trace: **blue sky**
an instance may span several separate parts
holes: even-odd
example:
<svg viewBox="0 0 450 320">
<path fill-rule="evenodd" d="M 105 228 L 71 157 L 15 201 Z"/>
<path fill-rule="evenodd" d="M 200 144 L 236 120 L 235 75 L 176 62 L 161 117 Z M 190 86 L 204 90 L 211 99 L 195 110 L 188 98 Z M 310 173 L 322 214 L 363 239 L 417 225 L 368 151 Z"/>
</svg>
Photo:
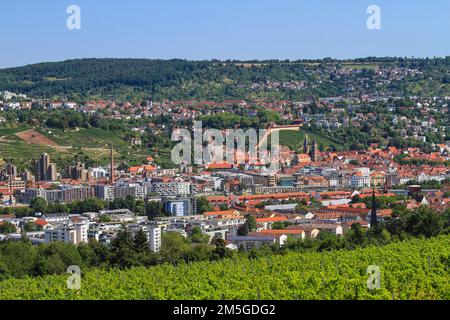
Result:
<svg viewBox="0 0 450 320">
<path fill-rule="evenodd" d="M 402 56 L 429 57 L 450 55 L 450 0 L 248 0 L 89 0 L 15 0 L 2 1 L 0 15 L 0 67 L 6 67 L 46 61 L 56 61 L 74 58 L 91 57 L 174 58 L 199 59 L 290 59 L 331 57 L 340 58 L 350 58 L 370 56 Z M 366 26 L 366 8 L 373 3 L 381 8 L 382 29 L 370 31 Z M 71 30 L 66 29 L 67 7 L 72 4 L 80 5 L 82 30 Z"/>
</svg>

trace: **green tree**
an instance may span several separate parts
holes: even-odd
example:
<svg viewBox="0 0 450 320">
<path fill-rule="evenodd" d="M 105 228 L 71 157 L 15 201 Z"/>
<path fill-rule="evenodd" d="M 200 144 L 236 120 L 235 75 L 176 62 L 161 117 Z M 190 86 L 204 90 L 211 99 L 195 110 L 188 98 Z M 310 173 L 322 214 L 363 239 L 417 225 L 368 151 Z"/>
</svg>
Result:
<svg viewBox="0 0 450 320">
<path fill-rule="evenodd" d="M 9 222 L 3 222 L 1 223 L 0 224 L 0 234 L 8 234 L 15 233 L 17 232 L 16 227 L 15 225 Z"/>
<path fill-rule="evenodd" d="M 212 211 L 213 209 L 212 207 L 205 196 L 200 196 L 202 197 L 198 197 L 196 201 L 197 201 L 197 208 L 198 214 L 202 214 L 205 212 Z"/>
<path fill-rule="evenodd" d="M 415 236 L 423 235 L 427 237 L 432 237 L 437 235 L 442 232 L 445 225 L 445 220 L 444 222 L 443 216 L 435 212 L 431 209 L 424 206 L 422 206 L 413 212 L 403 217 L 404 221 L 405 231 Z"/>
<path fill-rule="evenodd" d="M 209 236 L 203 233 L 200 227 L 196 226 L 194 226 L 191 234 L 189 237 L 192 243 L 205 243 L 205 244 L 209 242 Z"/>
<path fill-rule="evenodd" d="M 111 242 L 111 247 L 112 257 L 111 261 L 113 265 L 122 268 L 127 268 L 132 267 L 135 263 L 135 257 L 134 244 L 133 239 L 130 232 L 123 224 L 117 235 Z"/>
<path fill-rule="evenodd" d="M 108 223 L 112 221 L 111 217 L 107 214 L 104 214 L 99 216 L 98 221 L 100 223 Z"/>
<path fill-rule="evenodd" d="M 10 242 L 4 243 L 0 245 L 0 264 L 4 265 L 0 269 L 0 279 L 15 278 L 23 278 L 32 275 L 36 257 L 36 247 L 33 247 L 30 243 L 19 241 L 21 242 Z"/>
<path fill-rule="evenodd" d="M 356 246 L 361 246 L 365 243 L 366 239 L 365 236 L 365 232 L 361 225 L 358 223 L 354 223 L 351 227 L 347 232 L 346 237 L 346 241 L 350 248 L 354 248 Z"/>
<path fill-rule="evenodd" d="M 111 252 L 109 247 L 93 239 L 89 239 L 91 240 L 86 244 L 81 244 L 77 246 L 78 251 L 85 265 L 89 267 L 101 267 L 105 268 L 109 267 L 111 256 Z"/>
<path fill-rule="evenodd" d="M 180 233 L 174 232 L 166 232 L 162 234 L 161 241 L 160 257 L 163 262 L 167 262 L 173 264 L 177 264 L 183 261 L 186 254 L 190 249 L 190 244 L 186 240 Z"/>
<path fill-rule="evenodd" d="M 149 247 L 148 236 L 143 230 L 142 227 L 137 233 L 134 238 L 134 248 L 136 252 L 140 253 L 147 252 L 149 251 Z"/>
<path fill-rule="evenodd" d="M 248 213 L 246 223 L 248 227 L 249 232 L 253 232 L 256 231 L 256 220 L 254 215 Z"/>
<path fill-rule="evenodd" d="M 66 271 L 68 266 L 75 265 L 82 267 L 84 266 L 81 256 L 74 245 L 61 242 L 53 242 L 49 244 L 39 246 L 38 248 L 35 265 L 33 266 L 34 275 L 39 276 L 54 274 L 64 274 Z"/>
<path fill-rule="evenodd" d="M 48 205 L 45 199 L 38 197 L 32 200 L 30 204 L 30 208 L 34 210 L 34 212 L 48 213 L 47 212 Z"/>
</svg>

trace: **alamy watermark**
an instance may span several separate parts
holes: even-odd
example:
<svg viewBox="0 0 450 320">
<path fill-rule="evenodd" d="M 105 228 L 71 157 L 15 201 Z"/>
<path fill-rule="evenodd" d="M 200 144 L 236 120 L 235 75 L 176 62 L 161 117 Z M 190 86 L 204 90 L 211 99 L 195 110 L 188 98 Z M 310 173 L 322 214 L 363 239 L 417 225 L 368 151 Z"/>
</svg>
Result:
<svg viewBox="0 0 450 320">
<path fill-rule="evenodd" d="M 79 266 L 75 265 L 72 265 L 68 267 L 66 272 L 72 275 L 67 279 L 66 283 L 67 285 L 67 289 L 72 290 L 80 290 L 81 288 L 81 270 Z"/>
<path fill-rule="evenodd" d="M 369 16 L 366 21 L 366 25 L 369 30 L 381 30 L 381 10 L 379 6 L 375 5 L 371 5 L 367 8 L 366 13 L 370 15 Z"/>
<path fill-rule="evenodd" d="M 66 13 L 70 15 L 69 16 L 66 21 L 66 27 L 70 30 L 80 30 L 81 28 L 81 8 L 77 5 L 71 5 L 66 9 Z"/>
<path fill-rule="evenodd" d="M 264 129 L 257 130 L 252 128 L 246 130 L 240 129 L 228 129 L 224 130 L 212 129 L 203 129 L 201 121 L 195 121 L 193 128 L 193 136 L 188 129 L 175 129 L 172 134 L 172 141 L 177 141 L 178 143 L 173 149 L 171 153 L 171 158 L 173 163 L 179 165 L 191 165 L 189 164 L 202 165 L 219 164 L 224 163 L 238 165 L 258 165 L 267 170 L 274 171 L 279 169 L 279 134 L 278 130 Z M 270 147 L 268 143 L 270 137 Z"/>
<path fill-rule="evenodd" d="M 369 276 L 366 283 L 369 290 L 376 290 L 381 288 L 381 270 L 379 266 L 374 265 L 371 265 L 367 268 L 366 272 Z"/>
</svg>

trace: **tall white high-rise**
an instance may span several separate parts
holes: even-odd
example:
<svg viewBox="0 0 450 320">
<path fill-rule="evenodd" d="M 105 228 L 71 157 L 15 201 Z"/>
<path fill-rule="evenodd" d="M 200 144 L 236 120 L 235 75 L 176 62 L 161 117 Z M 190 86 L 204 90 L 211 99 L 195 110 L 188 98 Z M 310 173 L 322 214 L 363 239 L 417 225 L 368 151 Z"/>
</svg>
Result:
<svg viewBox="0 0 450 320">
<path fill-rule="evenodd" d="M 149 236 L 149 242 L 150 250 L 154 252 L 158 252 L 160 250 L 161 246 L 161 228 L 159 227 L 149 226 L 148 230 Z"/>
</svg>

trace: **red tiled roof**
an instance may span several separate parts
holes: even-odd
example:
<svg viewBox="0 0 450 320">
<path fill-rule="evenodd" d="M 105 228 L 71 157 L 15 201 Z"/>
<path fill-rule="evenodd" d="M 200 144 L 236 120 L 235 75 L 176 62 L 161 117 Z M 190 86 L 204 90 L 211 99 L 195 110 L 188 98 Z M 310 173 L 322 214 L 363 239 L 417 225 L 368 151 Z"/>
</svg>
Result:
<svg viewBox="0 0 450 320">
<path fill-rule="evenodd" d="M 42 219 L 38 219 L 33 223 L 39 226 L 44 226 L 48 224 L 49 223 Z"/>
<path fill-rule="evenodd" d="M 260 218 L 256 219 L 256 222 L 259 223 L 273 222 L 284 221 L 289 220 L 285 217 L 278 216 L 280 217 L 276 217 Z"/>
</svg>

